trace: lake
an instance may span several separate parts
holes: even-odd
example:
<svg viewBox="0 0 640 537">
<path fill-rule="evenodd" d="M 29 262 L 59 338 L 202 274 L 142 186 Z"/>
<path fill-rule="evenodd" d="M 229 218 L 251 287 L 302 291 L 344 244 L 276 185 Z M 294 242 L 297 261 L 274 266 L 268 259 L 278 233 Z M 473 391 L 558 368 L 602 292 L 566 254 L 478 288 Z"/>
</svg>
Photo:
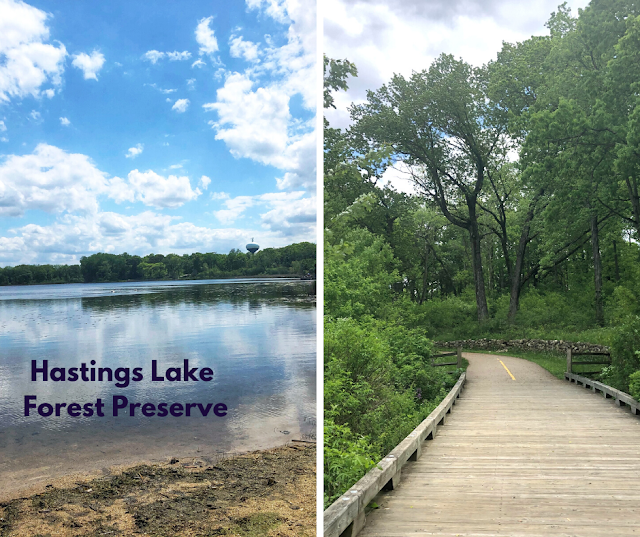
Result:
<svg viewBox="0 0 640 537">
<path fill-rule="evenodd" d="M 63 474 L 104 469 L 112 465 L 169 459 L 214 461 L 225 454 L 273 447 L 294 439 L 315 439 L 316 301 L 308 296 L 311 283 L 298 280 L 236 279 L 177 282 L 141 282 L 0 287 L 0 491 L 20 490 Z M 226 416 L 215 416 L 212 406 L 206 418 L 194 404 L 189 415 L 158 417 L 146 406 L 147 417 L 141 414 L 143 404 L 176 403 L 225 404 Z M 44 414 L 57 403 L 93 403 L 93 416 L 70 416 L 65 406 L 59 406 L 60 416 L 40 416 L 35 408 L 25 417 L 25 395 L 36 395 L 35 404 L 47 403 Z M 66 375 L 83 363 L 97 374 L 99 368 L 120 369 L 121 379 L 129 367 L 129 386 L 118 388 L 103 370 L 103 380 L 70 382 Z M 168 381 L 167 368 L 183 368 L 186 359 L 195 378 L 203 368 L 210 368 L 210 380 Z M 32 359 L 40 369 L 46 359 L 50 368 L 65 368 L 65 381 L 31 380 Z M 112 416 L 113 396 L 124 396 L 129 403 L 140 403 L 131 417 L 128 406 Z M 151 366 L 154 359 L 163 382 L 151 380 Z M 102 400 L 104 417 L 96 416 L 96 399 Z M 132 381 L 134 368 L 138 368 L 143 380 Z"/>
</svg>

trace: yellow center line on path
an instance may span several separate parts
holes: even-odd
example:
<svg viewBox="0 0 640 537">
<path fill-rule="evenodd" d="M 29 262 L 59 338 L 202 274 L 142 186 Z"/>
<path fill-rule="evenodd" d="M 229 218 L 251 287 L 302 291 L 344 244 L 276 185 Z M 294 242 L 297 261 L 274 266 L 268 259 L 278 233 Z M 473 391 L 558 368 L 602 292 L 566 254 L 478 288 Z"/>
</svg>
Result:
<svg viewBox="0 0 640 537">
<path fill-rule="evenodd" d="M 511 373 L 507 367 L 502 361 L 503 360 L 498 359 L 498 360 L 502 365 L 507 372 L 514 381 L 516 380 L 512 373 Z"/>
</svg>

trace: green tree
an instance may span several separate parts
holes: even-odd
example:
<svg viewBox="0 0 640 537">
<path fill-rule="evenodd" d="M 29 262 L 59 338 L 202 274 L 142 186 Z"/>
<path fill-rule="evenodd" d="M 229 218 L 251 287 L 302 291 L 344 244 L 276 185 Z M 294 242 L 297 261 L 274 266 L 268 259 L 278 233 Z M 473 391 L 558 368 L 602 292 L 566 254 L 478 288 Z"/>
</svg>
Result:
<svg viewBox="0 0 640 537">
<path fill-rule="evenodd" d="M 478 202 L 489 171 L 499 168 L 506 156 L 508 145 L 506 137 L 506 114 L 487 99 L 487 69 L 475 68 L 444 53 L 427 70 L 413 74 L 410 80 L 396 74 L 389 84 L 374 92 L 369 92 L 367 103 L 351 107 L 351 114 L 355 124 L 352 131 L 357 147 L 365 148 L 372 144 L 379 147 L 389 145 L 397 158 L 412 166 L 415 171 L 413 177 L 425 197 L 431 199 L 451 223 L 466 230 L 469 234 L 478 319 L 483 322 L 489 318 L 482 261 Z"/>
</svg>

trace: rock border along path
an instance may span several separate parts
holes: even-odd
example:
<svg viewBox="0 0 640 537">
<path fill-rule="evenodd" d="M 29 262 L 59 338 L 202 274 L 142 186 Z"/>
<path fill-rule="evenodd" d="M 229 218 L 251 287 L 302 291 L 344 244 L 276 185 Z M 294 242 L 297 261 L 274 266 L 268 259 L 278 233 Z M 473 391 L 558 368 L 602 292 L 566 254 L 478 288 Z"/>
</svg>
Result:
<svg viewBox="0 0 640 537">
<path fill-rule="evenodd" d="M 535 363 L 513 357 L 464 353 L 470 364 L 464 393 L 457 402 L 456 410 L 417 462 L 407 464 L 399 487 L 376 498 L 379 508 L 367 515 L 367 524 L 359 535 L 369 537 L 431 536 L 588 536 L 626 537 L 640 534 L 640 420 L 626 409 L 617 407 L 603 397 L 556 378 Z"/>
</svg>

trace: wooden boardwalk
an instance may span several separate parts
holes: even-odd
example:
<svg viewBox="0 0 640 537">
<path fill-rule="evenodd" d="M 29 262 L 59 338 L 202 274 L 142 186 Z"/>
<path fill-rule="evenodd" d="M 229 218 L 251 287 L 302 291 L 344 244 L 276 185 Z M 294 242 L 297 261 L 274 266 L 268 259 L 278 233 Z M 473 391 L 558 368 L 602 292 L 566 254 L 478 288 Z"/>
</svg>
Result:
<svg viewBox="0 0 640 537">
<path fill-rule="evenodd" d="M 429 536 L 594 536 L 611 537 L 640 535 L 640 419 L 601 396 L 554 377 L 534 363 L 515 358 L 491 355 L 465 354 L 470 363 L 465 390 L 435 439 L 425 442 L 422 458 L 403 467 L 401 484 L 395 490 L 380 494 L 376 500 L 380 507 L 367 515 L 366 525 L 359 535 L 370 537 Z"/>
</svg>

